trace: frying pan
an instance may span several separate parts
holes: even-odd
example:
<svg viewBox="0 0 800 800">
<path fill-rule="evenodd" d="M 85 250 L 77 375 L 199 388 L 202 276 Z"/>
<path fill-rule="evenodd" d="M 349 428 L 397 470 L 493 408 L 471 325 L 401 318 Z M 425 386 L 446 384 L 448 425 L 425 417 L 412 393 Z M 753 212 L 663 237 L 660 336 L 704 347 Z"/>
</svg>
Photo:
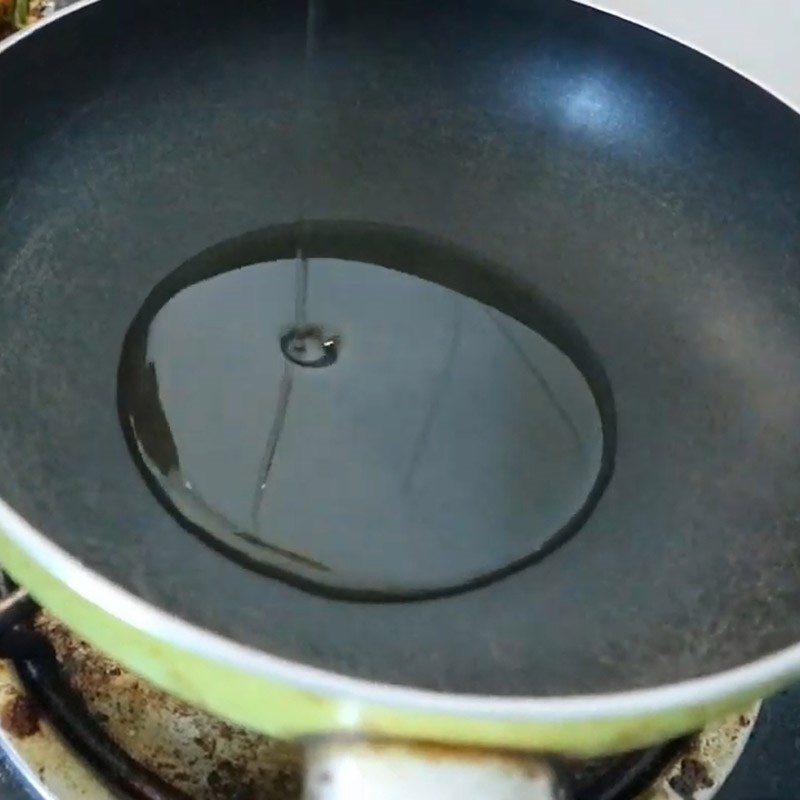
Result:
<svg viewBox="0 0 800 800">
<path fill-rule="evenodd" d="M 305 7 L 288 1 L 104 0 L 82 4 L 4 45 L 0 54 L 0 454 L 0 561 L 9 573 L 78 632 L 160 686 L 240 723 L 283 737 L 346 732 L 589 755 L 628 748 L 676 735 L 774 690 L 800 673 L 800 287 L 800 118 L 774 97 L 700 54 L 627 22 L 568 2 L 331 2 L 318 9 L 311 61 Z M 118 370 L 130 326 L 152 296 L 176 297 L 187 269 L 208 279 L 249 264 L 292 259 L 302 239 L 313 257 L 374 262 L 452 288 L 468 272 L 475 297 L 525 324 L 529 308 L 514 299 L 533 296 L 543 341 L 560 347 L 592 388 L 604 434 L 587 500 L 556 539 L 481 567 L 481 581 L 450 573 L 405 601 L 363 587 L 344 597 L 297 569 L 248 563 L 171 513 L 142 475 L 120 421 Z M 482 554 L 505 542 L 501 529 L 476 533 Z M 373 231 L 390 231 L 391 246 L 368 245 Z M 313 505 L 318 485 L 303 487 Z"/>
</svg>

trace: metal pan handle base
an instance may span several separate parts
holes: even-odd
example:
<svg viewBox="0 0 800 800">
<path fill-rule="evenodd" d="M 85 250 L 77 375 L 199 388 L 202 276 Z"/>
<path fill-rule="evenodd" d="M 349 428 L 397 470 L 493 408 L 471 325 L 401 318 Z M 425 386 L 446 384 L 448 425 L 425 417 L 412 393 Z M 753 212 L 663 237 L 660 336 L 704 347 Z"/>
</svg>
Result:
<svg viewBox="0 0 800 800">
<path fill-rule="evenodd" d="M 554 768 L 548 763 L 528 754 L 467 748 L 417 742 L 340 739 L 324 739 L 309 743 L 307 748 L 304 800 L 465 800 L 567 800 L 567 794 Z"/>
</svg>

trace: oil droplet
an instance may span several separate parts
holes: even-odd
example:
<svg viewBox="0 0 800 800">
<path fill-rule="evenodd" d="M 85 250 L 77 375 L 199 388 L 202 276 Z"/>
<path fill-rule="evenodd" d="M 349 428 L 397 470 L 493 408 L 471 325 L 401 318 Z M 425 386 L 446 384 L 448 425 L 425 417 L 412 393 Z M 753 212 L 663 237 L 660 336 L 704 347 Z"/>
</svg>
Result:
<svg viewBox="0 0 800 800">
<path fill-rule="evenodd" d="M 154 495 L 181 525 L 247 566 L 314 591 L 350 599 L 410 599 L 442 595 L 482 585 L 540 558 L 575 532 L 590 513 L 610 475 L 613 458 L 613 403 L 604 374 L 576 327 L 531 291 L 454 247 L 397 229 L 303 222 L 304 257 L 301 293 L 293 227 L 278 228 L 220 246 L 183 266 L 153 290 L 128 331 L 120 363 L 118 401 L 121 421 L 132 455 Z"/>
<path fill-rule="evenodd" d="M 321 327 L 313 325 L 301 325 L 294 327 L 282 336 L 280 340 L 281 350 L 288 359 L 299 366 L 318 367 L 331 366 L 337 359 L 339 346 L 338 337 L 325 334 Z"/>
</svg>

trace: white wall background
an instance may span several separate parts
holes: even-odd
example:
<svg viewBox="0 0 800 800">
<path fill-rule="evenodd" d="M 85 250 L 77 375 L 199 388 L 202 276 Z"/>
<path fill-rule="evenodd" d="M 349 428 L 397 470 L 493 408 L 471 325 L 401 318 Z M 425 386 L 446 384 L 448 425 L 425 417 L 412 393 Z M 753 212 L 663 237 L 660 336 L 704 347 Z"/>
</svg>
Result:
<svg viewBox="0 0 800 800">
<path fill-rule="evenodd" d="M 578 0 L 638 22 L 698 49 L 742 73 L 800 111 L 800 0 Z"/>
</svg>

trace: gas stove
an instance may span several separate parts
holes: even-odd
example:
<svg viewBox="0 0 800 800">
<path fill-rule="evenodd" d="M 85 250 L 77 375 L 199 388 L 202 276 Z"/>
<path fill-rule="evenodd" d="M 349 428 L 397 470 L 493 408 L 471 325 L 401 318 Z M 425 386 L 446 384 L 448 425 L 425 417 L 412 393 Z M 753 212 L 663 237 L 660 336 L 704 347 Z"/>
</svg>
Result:
<svg viewBox="0 0 800 800">
<path fill-rule="evenodd" d="M 0 646 L 13 660 L 0 661 L 0 800 L 110 800 L 115 797 L 151 800 L 294 800 L 301 795 L 302 756 L 298 746 L 245 731 L 168 695 L 134 675 L 78 638 L 19 591 L 8 595 L 1 608 L 5 629 Z M 575 800 L 774 800 L 795 796 L 800 789 L 800 741 L 796 720 L 800 718 L 800 693 L 798 689 L 719 721 L 694 735 L 642 751 L 588 761 L 566 762 L 562 765 Z"/>
<path fill-rule="evenodd" d="M 24 591 L 6 588 L 0 610 L 0 654 L 9 657 L 0 662 L 0 800 L 110 800 L 114 797 L 135 800 L 295 800 L 301 796 L 302 754 L 298 746 L 241 729 L 162 692 L 80 639 L 32 601 Z M 799 745 L 793 711 L 800 710 L 799 690 L 720 720 L 693 735 L 636 752 L 585 761 L 564 761 L 561 766 L 574 800 L 776 800 L 800 791 L 800 759 L 788 756 Z M 753 787 L 769 787 L 778 794 L 753 794 Z M 770 758 L 783 743 L 788 748 L 783 758 Z"/>
<path fill-rule="evenodd" d="M 110 800 L 115 797 L 155 800 L 293 800 L 301 794 L 301 756 L 297 746 L 245 731 L 161 692 L 77 638 L 47 614 L 30 607 L 23 629 L 17 628 L 19 659 L 0 662 L 0 799 L 5 800 Z M 800 761 L 797 757 L 794 719 L 800 708 L 800 689 L 769 701 L 760 713 L 757 706 L 720 721 L 693 736 L 642 751 L 602 759 L 564 764 L 575 800 L 769 800 L 792 797 L 800 788 Z"/>
</svg>

